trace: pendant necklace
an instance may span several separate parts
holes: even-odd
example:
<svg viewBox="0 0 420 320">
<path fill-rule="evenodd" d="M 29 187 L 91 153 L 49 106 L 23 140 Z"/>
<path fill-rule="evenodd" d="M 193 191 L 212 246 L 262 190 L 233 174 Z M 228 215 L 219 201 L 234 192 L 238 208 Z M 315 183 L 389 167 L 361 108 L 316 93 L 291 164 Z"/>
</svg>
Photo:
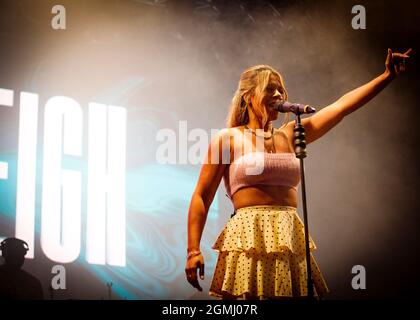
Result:
<svg viewBox="0 0 420 320">
<path fill-rule="evenodd" d="M 267 140 L 271 138 L 272 140 L 272 150 L 268 153 L 276 153 L 276 151 L 274 143 L 274 130 L 275 129 L 271 128 L 271 134 L 268 136 L 264 131 L 264 135 L 257 134 L 254 130 L 250 129 L 247 125 L 243 126 L 248 130 L 249 130 L 257 137 L 264 137 L 264 139 L 268 139 Z"/>
</svg>

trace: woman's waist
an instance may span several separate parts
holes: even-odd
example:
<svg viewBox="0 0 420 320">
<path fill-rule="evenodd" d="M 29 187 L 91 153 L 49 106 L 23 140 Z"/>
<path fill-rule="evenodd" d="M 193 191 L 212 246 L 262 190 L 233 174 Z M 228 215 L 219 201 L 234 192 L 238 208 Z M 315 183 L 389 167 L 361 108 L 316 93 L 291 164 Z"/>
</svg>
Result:
<svg viewBox="0 0 420 320">
<path fill-rule="evenodd" d="M 232 200 L 233 205 L 236 210 L 246 207 L 253 207 L 257 206 L 259 207 L 263 206 L 268 207 L 284 207 L 289 208 L 291 207 L 296 209 L 297 205 L 297 191 L 294 189 L 289 187 L 269 186 L 254 186 L 240 189 L 233 195 Z"/>
<path fill-rule="evenodd" d="M 235 210 L 236 213 L 246 211 L 246 212 L 254 210 L 258 210 L 277 211 L 297 211 L 297 208 L 292 206 L 282 205 L 266 205 L 262 204 L 264 205 L 254 205 L 243 207 L 236 209 Z"/>
</svg>

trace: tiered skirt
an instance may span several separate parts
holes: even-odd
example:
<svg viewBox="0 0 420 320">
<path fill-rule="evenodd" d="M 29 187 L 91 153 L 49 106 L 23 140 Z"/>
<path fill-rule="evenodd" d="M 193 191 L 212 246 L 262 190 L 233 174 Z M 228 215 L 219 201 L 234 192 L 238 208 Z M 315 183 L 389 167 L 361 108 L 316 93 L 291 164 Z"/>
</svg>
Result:
<svg viewBox="0 0 420 320">
<path fill-rule="evenodd" d="M 219 254 L 209 294 L 218 298 L 233 299 L 268 299 L 297 298 L 307 296 L 307 273 L 306 264 L 304 226 L 294 207 L 284 206 L 251 206 L 238 209 L 235 214 L 228 222 L 217 239 L 213 247 Z M 329 291 L 323 276 L 312 254 L 317 247 L 310 236 L 311 273 L 314 286 L 314 296 L 318 298 L 325 296 Z"/>
</svg>

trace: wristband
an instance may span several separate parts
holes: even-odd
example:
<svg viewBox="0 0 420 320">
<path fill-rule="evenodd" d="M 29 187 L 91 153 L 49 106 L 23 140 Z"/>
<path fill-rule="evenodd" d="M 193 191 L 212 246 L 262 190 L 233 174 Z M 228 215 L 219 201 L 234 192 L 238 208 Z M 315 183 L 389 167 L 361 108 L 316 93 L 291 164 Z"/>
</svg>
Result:
<svg viewBox="0 0 420 320">
<path fill-rule="evenodd" d="M 188 259 L 189 259 L 196 256 L 201 255 L 201 251 L 199 250 L 194 250 L 189 252 L 188 251 L 187 258 Z"/>
</svg>

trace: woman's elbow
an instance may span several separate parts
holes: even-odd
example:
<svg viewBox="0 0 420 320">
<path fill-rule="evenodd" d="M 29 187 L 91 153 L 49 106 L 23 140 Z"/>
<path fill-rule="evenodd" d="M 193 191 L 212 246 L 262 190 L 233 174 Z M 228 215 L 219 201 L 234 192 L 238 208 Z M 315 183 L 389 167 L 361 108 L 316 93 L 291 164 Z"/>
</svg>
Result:
<svg viewBox="0 0 420 320">
<path fill-rule="evenodd" d="M 202 191 L 198 192 L 195 192 L 194 198 L 195 196 L 198 203 L 203 206 L 205 211 L 207 212 L 213 200 L 214 196 L 215 195 L 211 193 L 213 192 L 207 191 Z"/>
</svg>

